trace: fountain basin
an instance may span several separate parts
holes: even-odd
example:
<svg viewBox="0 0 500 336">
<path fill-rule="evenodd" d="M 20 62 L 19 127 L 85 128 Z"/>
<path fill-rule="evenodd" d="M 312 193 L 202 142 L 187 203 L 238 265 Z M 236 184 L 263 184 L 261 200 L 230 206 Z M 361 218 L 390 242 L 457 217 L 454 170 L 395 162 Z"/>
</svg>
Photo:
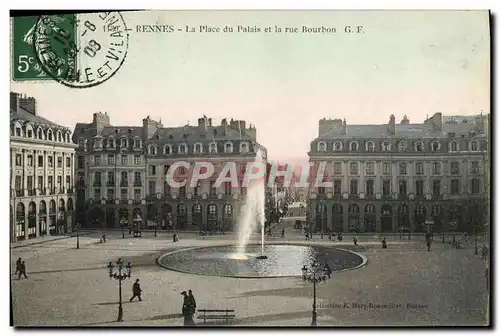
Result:
<svg viewBox="0 0 500 336">
<path fill-rule="evenodd" d="M 238 253 L 237 247 L 230 245 L 186 249 L 168 253 L 159 257 L 157 261 L 159 265 L 170 270 L 199 275 L 245 278 L 262 278 L 279 277 L 302 276 L 302 265 L 310 265 L 313 260 L 323 263 L 327 261 L 333 272 L 360 267 L 366 263 L 366 258 L 360 254 L 345 250 L 319 246 L 280 244 L 265 245 L 265 259 L 261 259 L 261 245 L 253 244 L 247 246 L 245 255 Z"/>
</svg>

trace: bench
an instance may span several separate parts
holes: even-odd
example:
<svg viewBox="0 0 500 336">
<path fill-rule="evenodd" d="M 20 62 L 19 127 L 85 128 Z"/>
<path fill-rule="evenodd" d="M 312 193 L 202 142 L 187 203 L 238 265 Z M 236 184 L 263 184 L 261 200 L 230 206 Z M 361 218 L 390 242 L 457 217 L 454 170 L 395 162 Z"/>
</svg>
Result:
<svg viewBox="0 0 500 336">
<path fill-rule="evenodd" d="M 235 317 L 234 310 L 206 310 L 200 309 L 199 311 L 198 309 L 198 314 L 197 318 L 199 319 L 203 319 L 205 325 L 207 320 L 224 320 L 226 324 L 230 321 L 234 320 Z"/>
</svg>

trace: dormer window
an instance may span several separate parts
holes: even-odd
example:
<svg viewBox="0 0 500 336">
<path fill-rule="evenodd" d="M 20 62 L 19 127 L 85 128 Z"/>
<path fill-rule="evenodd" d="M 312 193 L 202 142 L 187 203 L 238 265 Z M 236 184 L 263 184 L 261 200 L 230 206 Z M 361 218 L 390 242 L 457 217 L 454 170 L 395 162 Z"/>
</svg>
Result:
<svg viewBox="0 0 500 336">
<path fill-rule="evenodd" d="M 225 153 L 231 153 L 233 152 L 233 148 L 232 143 L 226 143 L 225 146 Z"/>
<path fill-rule="evenodd" d="M 68 133 L 66 133 L 65 137 L 65 141 L 69 143 L 70 141 L 70 134 Z"/>
<path fill-rule="evenodd" d="M 240 146 L 240 152 L 243 153 L 247 153 L 248 151 L 248 147 L 247 143 L 241 143 Z"/>
<path fill-rule="evenodd" d="M 382 151 L 390 151 L 390 147 L 391 147 L 389 142 L 387 141 L 383 141 L 381 144 Z"/>
<path fill-rule="evenodd" d="M 194 152 L 197 153 L 201 153 L 203 152 L 203 148 L 202 144 L 198 143 L 196 144 L 195 144 L 194 148 Z"/>
<path fill-rule="evenodd" d="M 424 150 L 424 146 L 423 142 L 419 141 L 415 143 L 415 151 L 420 152 L 422 152 Z"/>
<path fill-rule="evenodd" d="M 15 128 L 15 136 L 16 136 L 20 137 L 22 133 L 22 130 L 20 126 L 16 127 Z"/>
<path fill-rule="evenodd" d="M 41 129 L 42 128 L 38 128 L 37 133 L 37 138 L 39 139 L 43 139 L 43 133 Z"/>
<path fill-rule="evenodd" d="M 179 144 L 179 153 L 182 154 L 186 154 L 187 150 L 186 146 L 185 144 L 181 144 L 180 146 Z"/>
<path fill-rule="evenodd" d="M 321 152 L 327 151 L 326 150 L 326 144 L 323 142 L 319 142 L 318 145 L 318 151 Z"/>
<path fill-rule="evenodd" d="M 479 145 L 477 141 L 471 141 L 469 147 L 470 145 L 470 150 L 473 151 L 479 151 Z"/>
<path fill-rule="evenodd" d="M 149 154 L 152 155 L 157 155 L 157 149 L 155 145 L 150 145 L 149 150 Z"/>
<path fill-rule="evenodd" d="M 367 142 L 366 146 L 366 150 L 369 152 L 374 152 L 375 148 L 375 146 L 374 142 L 370 141 L 368 142 Z"/>
<path fill-rule="evenodd" d="M 401 151 L 406 151 L 407 147 L 407 145 L 406 141 L 402 140 L 404 141 L 400 141 L 398 144 L 398 150 Z"/>
<path fill-rule="evenodd" d="M 53 141 L 53 134 L 52 130 L 49 129 L 47 132 L 47 140 L 52 141 Z"/>
<path fill-rule="evenodd" d="M 101 139 L 95 139 L 94 142 L 94 148 L 101 148 L 102 146 L 102 144 Z"/>
<path fill-rule="evenodd" d="M 438 151 L 440 148 L 440 143 L 437 141 L 433 141 L 431 144 L 431 150 L 434 152 Z"/>
<path fill-rule="evenodd" d="M 121 139 L 120 143 L 120 147 L 122 148 L 126 148 L 128 147 L 127 144 L 127 139 Z"/>
<path fill-rule="evenodd" d="M 141 148 L 141 140 L 137 139 L 134 139 L 133 146 L 133 147 L 137 149 L 140 148 Z"/>
<path fill-rule="evenodd" d="M 342 150 L 342 143 L 340 141 L 336 141 L 338 142 L 335 142 L 333 147 L 335 152 L 336 150 L 337 152 Z"/>
<path fill-rule="evenodd" d="M 457 141 L 452 141 L 450 144 L 449 149 L 450 147 L 450 151 L 454 152 L 459 151 L 459 145 Z"/>
<path fill-rule="evenodd" d="M 62 142 L 62 136 L 60 131 L 58 131 L 57 134 L 57 140 L 58 142 Z"/>
<path fill-rule="evenodd" d="M 110 148 L 114 148 L 115 146 L 115 140 L 113 138 L 109 138 L 111 139 L 108 139 L 108 147 Z"/>
<path fill-rule="evenodd" d="M 209 152 L 212 153 L 217 153 L 217 148 L 215 143 L 211 143 L 209 148 Z"/>
<path fill-rule="evenodd" d="M 172 153 L 172 149 L 170 145 L 165 145 L 164 150 L 164 154 L 169 155 Z"/>
<path fill-rule="evenodd" d="M 33 136 L 33 132 L 31 128 L 27 128 L 26 133 L 28 138 L 32 138 Z"/>
<path fill-rule="evenodd" d="M 350 142 L 350 146 L 349 144 L 350 151 L 358 151 L 359 147 L 359 146 L 358 142 L 354 141 Z"/>
<path fill-rule="evenodd" d="M 78 139 L 78 146 L 80 147 L 84 147 L 85 141 L 84 139 Z"/>
</svg>

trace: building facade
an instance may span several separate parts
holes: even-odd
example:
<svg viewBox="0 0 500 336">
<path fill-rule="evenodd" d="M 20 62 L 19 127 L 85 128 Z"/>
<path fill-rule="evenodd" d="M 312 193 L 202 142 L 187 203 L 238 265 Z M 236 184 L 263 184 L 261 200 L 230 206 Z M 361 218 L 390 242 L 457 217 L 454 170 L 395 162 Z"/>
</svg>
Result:
<svg viewBox="0 0 500 336">
<path fill-rule="evenodd" d="M 35 98 L 10 92 L 10 187 L 11 241 L 18 241 L 48 235 L 64 234 L 74 229 L 74 213 L 75 205 L 74 182 L 74 158 L 75 146 L 71 140 L 71 134 L 70 130 L 37 115 Z"/>
<path fill-rule="evenodd" d="M 182 230 L 232 230 L 239 213 L 246 189 L 226 183 L 216 188 L 214 184 L 223 165 L 227 162 L 235 162 L 239 173 L 243 173 L 247 163 L 255 160 L 257 150 L 261 150 L 266 161 L 266 149 L 257 143 L 255 126 L 246 127 L 246 122 L 223 119 L 220 125 L 212 125 L 212 119 L 207 117 L 199 118 L 197 126 L 164 127 L 161 121 L 152 120 L 149 116 L 143 120 L 143 127 L 111 126 L 109 116 L 105 113 L 94 113 L 92 124 L 77 123 L 74 133 L 74 141 L 78 144 L 76 171 L 78 204 L 83 205 L 77 208 L 78 220 L 87 227 L 112 228 L 129 227 L 169 229 Z M 184 187 L 174 188 L 167 183 L 167 173 L 172 171 L 171 166 L 178 161 L 188 162 L 192 168 L 177 168 L 173 176 L 182 180 L 189 177 L 195 162 L 203 161 L 213 163 L 216 172 L 211 178 L 199 181 L 196 186 L 191 187 L 190 183 Z"/>
<path fill-rule="evenodd" d="M 316 232 L 334 231 L 353 232 L 391 232 L 406 231 L 421 232 L 429 228 L 435 231 L 469 231 L 484 225 L 488 216 L 489 200 L 488 117 L 481 115 L 470 117 L 447 117 L 438 112 L 423 123 L 413 124 L 406 117 L 397 125 L 393 114 L 386 125 L 350 125 L 339 119 L 323 119 L 319 121 L 319 136 L 311 142 L 309 156 L 312 167 L 312 179 L 331 182 L 332 186 L 310 187 L 309 202 L 309 221 Z M 321 174 L 319 162 L 326 162 L 325 174 Z"/>
</svg>

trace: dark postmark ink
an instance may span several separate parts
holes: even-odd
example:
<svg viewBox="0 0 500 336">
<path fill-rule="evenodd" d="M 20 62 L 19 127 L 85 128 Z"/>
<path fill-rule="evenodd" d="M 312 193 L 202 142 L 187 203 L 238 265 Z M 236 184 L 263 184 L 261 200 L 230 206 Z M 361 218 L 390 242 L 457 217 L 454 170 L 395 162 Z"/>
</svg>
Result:
<svg viewBox="0 0 500 336">
<path fill-rule="evenodd" d="M 120 69 L 126 58 L 128 47 L 128 31 L 122 16 L 119 12 L 105 12 L 103 13 L 94 13 L 62 15 L 45 15 L 40 17 L 34 27 L 34 45 L 36 57 L 46 73 L 61 83 L 70 87 L 79 88 L 87 88 L 101 84 L 109 79 Z"/>
</svg>

